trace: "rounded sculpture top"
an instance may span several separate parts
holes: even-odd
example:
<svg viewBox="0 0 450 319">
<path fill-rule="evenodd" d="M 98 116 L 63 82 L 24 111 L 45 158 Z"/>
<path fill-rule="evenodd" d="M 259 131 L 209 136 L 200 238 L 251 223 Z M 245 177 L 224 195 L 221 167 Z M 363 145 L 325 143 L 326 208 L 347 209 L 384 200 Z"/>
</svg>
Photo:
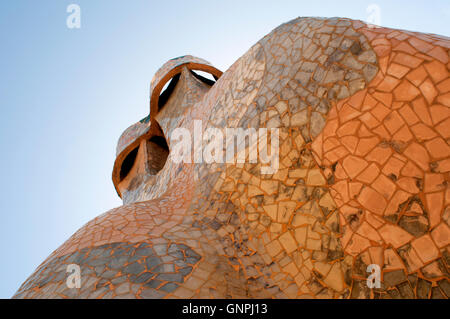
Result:
<svg viewBox="0 0 450 319">
<path fill-rule="evenodd" d="M 138 122 L 132 125 L 125 130 L 121 135 L 118 141 L 116 149 L 116 157 L 113 168 L 112 177 L 113 183 L 119 197 L 123 197 L 118 187 L 120 180 L 121 169 L 124 161 L 131 152 L 139 145 L 140 141 L 150 135 L 151 131 L 150 116 L 147 116 Z"/>
<path fill-rule="evenodd" d="M 189 55 L 184 55 L 170 60 L 167 62 L 157 71 L 152 79 L 150 89 L 150 115 L 152 119 L 158 112 L 158 103 L 161 92 L 167 82 L 173 78 L 173 77 L 181 72 L 182 67 L 186 67 L 190 70 L 195 70 L 207 72 L 213 75 L 216 80 L 222 75 L 222 72 L 213 66 L 206 60 Z"/>
<path fill-rule="evenodd" d="M 194 70 L 208 72 L 217 80 L 223 73 L 213 66 L 206 60 L 189 55 L 186 55 L 171 59 L 158 69 L 151 81 L 150 90 L 150 114 L 141 120 L 127 128 L 120 137 L 116 149 L 116 157 L 112 175 L 113 183 L 119 196 L 123 197 L 118 186 L 121 180 L 120 176 L 124 162 L 128 156 L 132 153 L 143 139 L 149 139 L 153 136 L 159 136 L 163 135 L 159 126 L 155 121 L 155 116 L 159 113 L 160 96 L 165 84 L 180 73 L 185 66 L 189 70 Z"/>
<path fill-rule="evenodd" d="M 147 116 L 138 122 L 132 125 L 125 130 L 121 135 L 118 141 L 116 149 L 116 158 L 128 147 L 135 142 L 141 137 L 147 134 L 150 130 L 150 116 Z"/>
</svg>

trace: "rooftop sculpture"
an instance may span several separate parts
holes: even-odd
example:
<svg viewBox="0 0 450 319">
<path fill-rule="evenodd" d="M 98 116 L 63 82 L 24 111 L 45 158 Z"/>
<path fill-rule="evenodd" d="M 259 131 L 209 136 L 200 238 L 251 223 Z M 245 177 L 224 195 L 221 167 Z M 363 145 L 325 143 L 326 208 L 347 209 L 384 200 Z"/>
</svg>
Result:
<svg viewBox="0 0 450 319">
<path fill-rule="evenodd" d="M 97 217 L 79 230 L 45 260 L 17 291 L 15 298 L 395 298 L 448 298 L 450 294 L 449 274 L 450 260 L 450 146 L 450 39 L 442 36 L 370 26 L 360 21 L 338 18 L 297 18 L 278 27 L 253 46 L 224 73 L 202 59 L 186 56 L 170 60 L 157 71 L 151 83 L 149 116 L 128 128 L 119 139 L 112 177 L 115 188 L 125 204 Z M 198 122 L 203 133 L 210 127 L 223 132 L 228 128 L 278 129 L 278 137 L 272 136 L 262 144 L 278 145 L 277 167 L 271 172 L 263 172 L 261 162 L 248 160 L 256 141 L 249 138 L 240 146 L 247 156 L 245 162 L 171 161 L 176 142 L 172 137 L 176 129 L 184 128 L 194 136 Z M 73 289 L 67 286 L 67 265 L 80 265 L 82 286 Z M 381 284 L 370 287 L 367 279 L 379 267 Z M 199 71 L 210 73 L 212 78 L 203 77 Z"/>
</svg>

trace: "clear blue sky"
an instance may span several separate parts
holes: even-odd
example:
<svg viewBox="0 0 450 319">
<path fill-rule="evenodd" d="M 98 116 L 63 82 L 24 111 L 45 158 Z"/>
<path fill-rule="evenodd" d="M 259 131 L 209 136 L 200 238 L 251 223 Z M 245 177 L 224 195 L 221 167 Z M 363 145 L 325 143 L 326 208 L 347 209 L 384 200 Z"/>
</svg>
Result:
<svg viewBox="0 0 450 319">
<path fill-rule="evenodd" d="M 367 20 L 366 8 L 371 2 L 381 7 L 381 23 L 385 26 L 439 34 L 450 36 L 450 4 L 449 0 L 417 1 L 326 1 L 322 0 L 310 1 L 229 1 L 193 1 L 33 0 L 1 1 L 0 8 L 0 168 L 1 172 L 0 231 L 0 298 L 9 298 L 40 263 L 82 225 L 103 212 L 121 204 L 111 181 L 111 172 L 115 154 L 116 141 L 126 127 L 149 114 L 149 83 L 155 71 L 170 58 L 186 54 L 191 54 L 208 60 L 224 71 L 253 44 L 278 25 L 298 16 L 338 16 Z M 81 6 L 81 29 L 68 29 L 66 25 L 67 7 L 71 2 Z"/>
</svg>

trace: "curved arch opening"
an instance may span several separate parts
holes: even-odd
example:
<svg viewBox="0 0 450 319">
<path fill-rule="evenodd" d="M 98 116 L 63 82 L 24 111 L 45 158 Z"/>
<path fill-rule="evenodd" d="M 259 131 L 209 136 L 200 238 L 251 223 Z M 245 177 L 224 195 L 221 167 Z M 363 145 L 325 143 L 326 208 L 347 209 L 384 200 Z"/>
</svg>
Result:
<svg viewBox="0 0 450 319">
<path fill-rule="evenodd" d="M 137 154 L 138 154 L 139 146 L 138 146 L 132 150 L 126 157 L 123 161 L 120 170 L 120 181 L 121 181 L 126 178 L 127 174 L 128 175 L 132 168 L 136 160 Z"/>
<path fill-rule="evenodd" d="M 181 73 L 178 73 L 172 77 L 172 79 L 165 84 L 161 91 L 162 91 L 158 99 L 158 113 L 162 109 L 169 99 L 175 88 L 180 79 Z M 216 82 L 218 78 L 212 74 L 204 71 L 196 70 L 189 70 L 192 75 L 199 80 L 204 83 L 212 87 Z"/>
<path fill-rule="evenodd" d="M 156 135 L 147 140 L 146 144 L 147 154 L 147 170 L 150 175 L 155 175 L 161 170 L 162 170 L 166 163 L 169 155 L 169 148 L 166 140 L 164 136 L 160 136 Z"/>
<path fill-rule="evenodd" d="M 178 73 L 164 86 L 162 92 L 159 97 L 158 104 L 158 112 L 161 110 L 168 100 L 170 96 L 173 92 L 179 80 L 181 73 Z"/>
<path fill-rule="evenodd" d="M 192 74 L 198 79 L 204 83 L 208 85 L 213 86 L 216 82 L 218 78 L 212 74 L 204 71 L 196 70 L 190 70 L 191 74 Z"/>
</svg>

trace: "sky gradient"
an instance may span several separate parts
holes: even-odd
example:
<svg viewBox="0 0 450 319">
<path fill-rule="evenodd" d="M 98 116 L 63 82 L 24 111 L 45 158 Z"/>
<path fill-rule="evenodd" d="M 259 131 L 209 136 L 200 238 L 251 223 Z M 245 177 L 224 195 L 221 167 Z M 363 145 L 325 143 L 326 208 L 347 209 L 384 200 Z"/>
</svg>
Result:
<svg viewBox="0 0 450 319">
<path fill-rule="evenodd" d="M 0 124 L 0 168 L 3 179 L 0 188 L 3 198 L 0 203 L 0 248 L 2 255 L 0 266 L 0 298 L 10 298 L 39 264 L 81 226 L 98 215 L 122 204 L 112 185 L 111 177 L 117 139 L 126 128 L 147 115 L 149 111 L 149 85 L 155 71 L 170 58 L 188 54 L 204 58 L 223 71 L 262 37 L 280 24 L 300 16 L 335 16 L 367 20 L 369 15 L 365 10 L 372 2 L 380 7 L 382 26 L 450 36 L 450 2 L 446 0 L 420 1 L 300 1 L 180 1 L 58 0 L 17 0 L 0 3 L 0 103 L 1 107 Z M 70 29 L 66 27 L 67 6 L 73 3 L 81 7 L 81 29 Z"/>
</svg>

